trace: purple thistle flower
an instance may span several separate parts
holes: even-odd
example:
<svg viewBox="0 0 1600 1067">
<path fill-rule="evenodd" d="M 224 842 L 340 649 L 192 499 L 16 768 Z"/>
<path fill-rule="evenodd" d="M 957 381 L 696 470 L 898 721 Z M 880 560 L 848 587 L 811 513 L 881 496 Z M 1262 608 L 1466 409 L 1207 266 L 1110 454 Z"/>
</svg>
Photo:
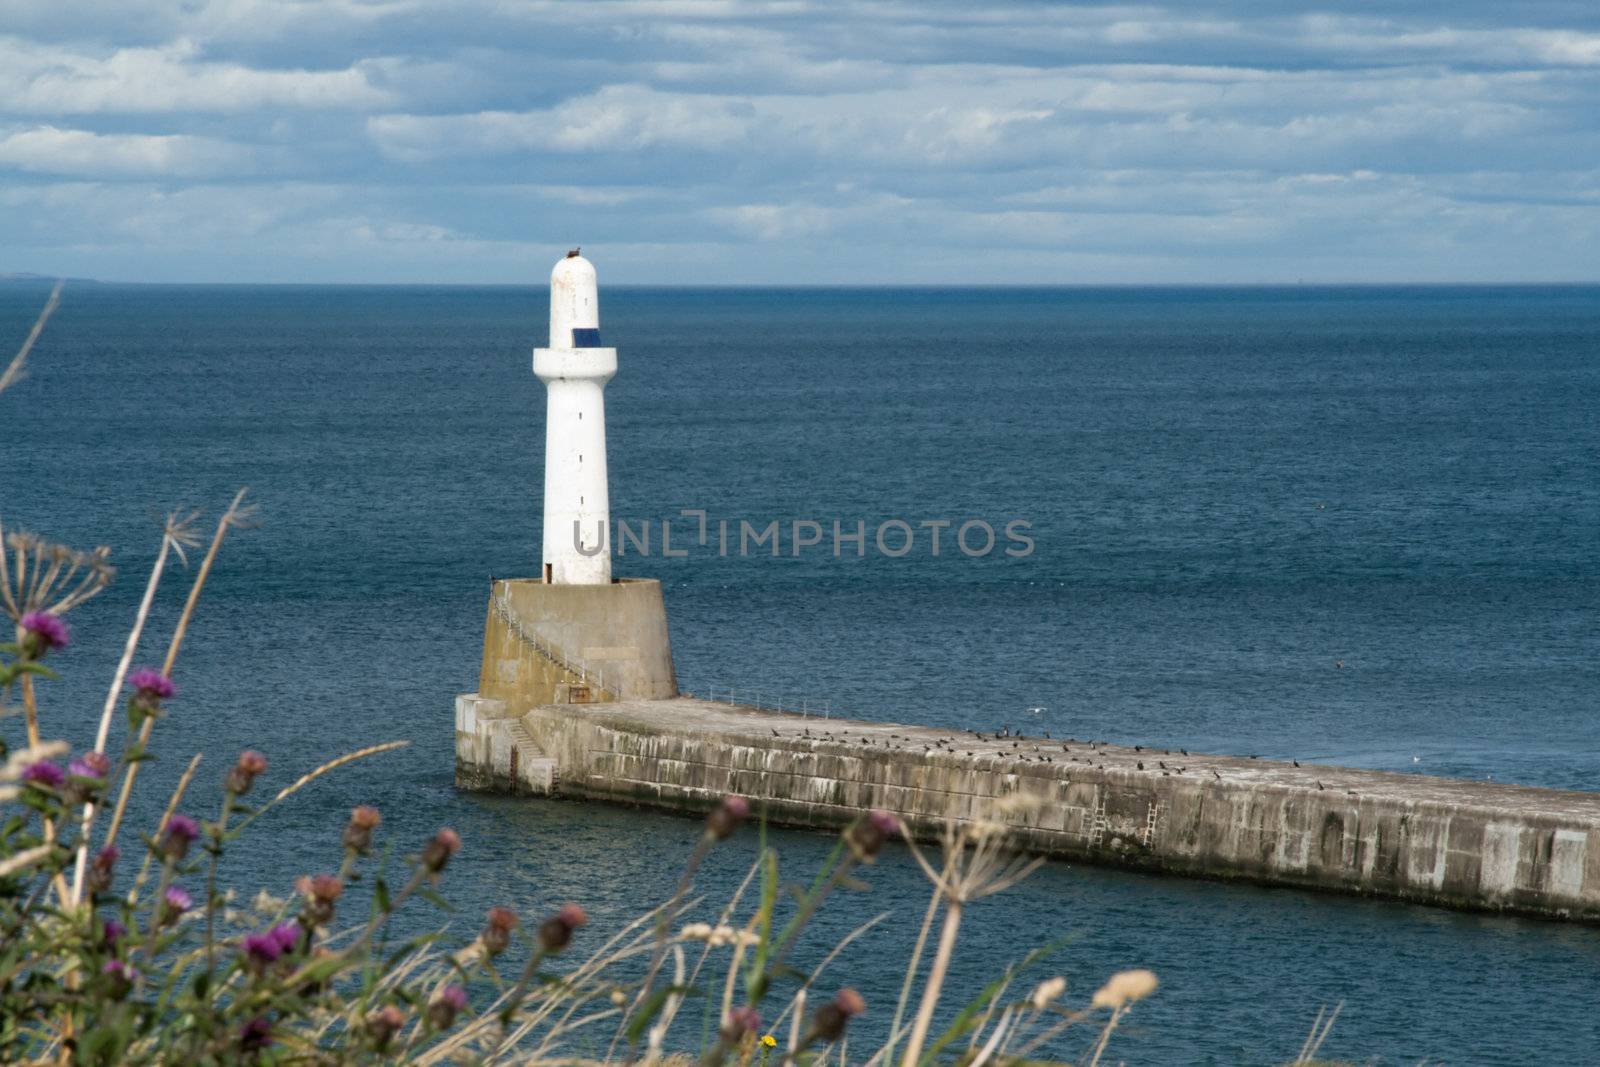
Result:
<svg viewBox="0 0 1600 1067">
<path fill-rule="evenodd" d="M 465 990 L 456 985 L 449 985 L 439 991 L 428 1007 L 427 1017 L 429 1022 L 435 1029 L 442 1030 L 448 1029 L 454 1022 L 457 1015 L 467 1007 L 468 999 Z"/>
<path fill-rule="evenodd" d="M 110 771 L 111 763 L 107 756 L 99 752 L 90 752 L 77 759 L 73 760 L 69 765 L 69 773 L 73 776 L 82 778 L 103 780 Z"/>
<path fill-rule="evenodd" d="M 246 1024 L 240 1031 L 239 1044 L 241 1051 L 251 1053 L 263 1051 L 273 1043 L 270 1021 L 264 1017 L 257 1017 Z"/>
<path fill-rule="evenodd" d="M 165 891 L 164 898 L 165 903 L 171 910 L 180 914 L 187 911 L 193 907 L 193 899 L 185 890 L 175 885 L 170 887 Z"/>
<path fill-rule="evenodd" d="M 201 829 L 194 819 L 181 814 L 174 814 L 168 821 L 160 841 L 161 849 L 169 858 L 181 860 L 187 853 L 190 845 L 199 835 Z"/>
<path fill-rule="evenodd" d="M 54 789 L 62 786 L 66 780 L 65 774 L 58 765 L 50 761 L 39 761 L 29 765 L 22 771 L 21 778 L 23 782 L 46 788 Z"/>
<path fill-rule="evenodd" d="M 293 951 L 300 941 L 302 928 L 297 922 L 291 921 L 277 925 L 270 930 L 267 935 L 274 940 L 281 954 Z"/>
<path fill-rule="evenodd" d="M 134 671 L 127 677 L 127 684 L 133 687 L 139 696 L 150 700 L 169 699 L 176 696 L 177 688 L 170 678 L 153 668 L 145 667 Z"/>
<path fill-rule="evenodd" d="M 70 629 L 64 620 L 55 615 L 40 610 L 25 613 L 21 620 L 21 625 L 27 636 L 25 643 L 32 646 L 31 655 L 36 656 L 49 649 L 66 647 L 70 641 Z"/>
<path fill-rule="evenodd" d="M 199 836 L 199 826 L 195 820 L 185 815 L 175 813 L 169 820 L 165 831 L 170 835 L 192 841 Z"/>
<path fill-rule="evenodd" d="M 107 978 L 111 987 L 111 993 L 114 999 L 120 999 L 125 996 L 141 975 L 136 969 L 124 961 L 114 959 L 108 961 L 103 965 L 101 973 Z"/>
<path fill-rule="evenodd" d="M 242 947 L 247 958 L 251 963 L 263 966 L 276 961 L 283 954 L 283 949 L 275 936 L 270 931 L 266 933 L 249 934 L 243 939 Z"/>
<path fill-rule="evenodd" d="M 115 919 L 107 919 L 103 925 L 103 940 L 107 948 L 114 949 L 116 945 L 127 932 L 126 927 Z"/>
</svg>

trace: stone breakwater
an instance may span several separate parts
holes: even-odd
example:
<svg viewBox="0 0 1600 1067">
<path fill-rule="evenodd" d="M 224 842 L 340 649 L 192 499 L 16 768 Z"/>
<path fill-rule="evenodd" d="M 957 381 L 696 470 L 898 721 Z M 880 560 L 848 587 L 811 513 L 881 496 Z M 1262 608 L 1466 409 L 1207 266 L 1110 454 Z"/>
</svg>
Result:
<svg viewBox="0 0 1600 1067">
<path fill-rule="evenodd" d="M 1166 873 L 1361 894 L 1426 904 L 1600 922 L 1600 795 L 1147 748 L 1127 748 L 1060 738 L 985 735 L 887 723 L 810 718 L 688 698 L 511 707 L 503 700 L 472 694 L 457 698 L 457 781 L 462 787 L 616 801 L 686 812 L 703 811 L 728 792 L 746 795 L 777 825 L 836 828 L 869 807 L 895 811 L 917 834 L 932 836 L 943 821 L 988 819 L 1009 825 L 1022 848 L 1052 857 Z"/>
</svg>

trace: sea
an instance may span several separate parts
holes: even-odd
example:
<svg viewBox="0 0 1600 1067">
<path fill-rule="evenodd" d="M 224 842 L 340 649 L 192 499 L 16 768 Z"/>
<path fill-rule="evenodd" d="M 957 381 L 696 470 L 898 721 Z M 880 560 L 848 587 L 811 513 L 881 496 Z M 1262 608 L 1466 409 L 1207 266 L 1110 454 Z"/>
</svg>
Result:
<svg viewBox="0 0 1600 1067">
<path fill-rule="evenodd" d="M 616 573 L 663 581 L 680 686 L 693 694 L 835 716 L 1039 733 L 1586 791 L 1600 781 L 1600 287 L 1268 287 L 1264 288 L 604 288 L 601 330 L 621 366 L 606 392 L 612 516 L 654 529 L 653 549 L 615 559 Z M 111 545 L 118 581 L 73 615 L 75 643 L 52 660 L 64 677 L 41 687 L 46 734 L 88 743 L 169 512 L 198 509 L 202 537 L 240 487 L 259 510 L 224 542 L 174 674 L 182 691 L 158 726 L 133 825 L 148 830 L 191 752 L 205 753 L 185 810 L 208 815 L 223 771 L 246 746 L 269 757 L 265 789 L 365 744 L 410 742 L 322 777 L 259 822 L 229 855 L 224 879 L 244 896 L 338 866 L 338 833 L 352 804 L 378 805 L 397 859 L 442 825 L 466 842 L 442 887 L 455 912 L 423 906 L 405 921 L 470 938 L 495 903 L 533 919 L 569 899 L 590 911 L 589 943 L 670 894 L 700 829 L 693 820 L 609 805 L 478 796 L 453 787 L 452 701 L 476 688 L 490 579 L 539 572 L 544 392 L 529 364 L 548 322 L 541 278 L 506 287 L 68 285 L 19 385 L 0 397 L 0 521 L 75 546 Z M 1339 1011 L 1322 1055 L 1371 1064 L 1600 1064 L 1600 929 L 1289 890 L 1160 877 L 1051 862 L 1018 887 L 970 908 L 950 982 L 952 1009 L 1040 944 L 1059 945 L 1016 989 L 1059 973 L 1078 1002 L 1118 969 L 1149 967 L 1162 983 L 1115 1035 L 1108 1056 L 1126 1064 L 1265 1065 L 1292 1060 L 1320 1011 Z M 850 984 L 868 1000 L 857 1047 L 887 1023 L 930 886 L 898 844 L 826 909 L 796 961 L 811 966 L 859 922 L 889 912 L 826 968 L 818 995 Z M 696 885 L 710 907 L 727 898 L 758 854 L 755 828 L 713 852 Z M 158 663 L 200 557 L 170 567 L 136 662 Z M 807 883 L 834 843 L 824 834 L 768 830 L 786 881 Z M 36 281 L 0 284 L 0 351 L 20 343 L 48 291 Z M 777 521 L 782 549 L 739 551 L 738 529 Z M 816 523 L 818 543 L 794 549 L 795 524 Z"/>
</svg>

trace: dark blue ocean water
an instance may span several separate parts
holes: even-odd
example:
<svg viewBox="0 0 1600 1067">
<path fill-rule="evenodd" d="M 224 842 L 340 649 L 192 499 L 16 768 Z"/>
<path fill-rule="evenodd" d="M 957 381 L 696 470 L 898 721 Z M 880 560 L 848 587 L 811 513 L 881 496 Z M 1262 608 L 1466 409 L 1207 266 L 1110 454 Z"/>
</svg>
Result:
<svg viewBox="0 0 1600 1067">
<path fill-rule="evenodd" d="M 1031 557 L 833 555 L 827 542 L 797 558 L 630 558 L 617 570 L 664 580 L 682 686 L 899 720 L 990 728 L 1005 722 L 1075 735 L 1590 790 L 1600 774 L 1600 288 L 1288 288 L 1039 290 L 607 290 L 602 321 L 622 367 L 607 393 L 613 515 L 641 522 L 704 508 L 712 519 L 841 521 L 1027 519 L 1038 547 Z M 669 892 L 696 825 L 647 812 L 458 795 L 451 784 L 452 698 L 475 687 L 488 578 L 537 572 L 544 398 L 528 357 L 546 327 L 542 289 L 157 287 L 70 286 L 22 385 L 0 398 L 0 517 L 73 544 L 111 543 L 123 577 L 75 619 L 79 641 L 58 661 L 69 677 L 47 690 L 47 726 L 86 741 L 168 508 L 218 508 L 243 484 L 262 507 L 262 525 L 228 541 L 177 674 L 184 692 L 160 730 L 146 818 L 192 749 L 207 752 L 206 789 L 241 746 L 268 753 L 276 782 L 362 743 L 405 737 L 413 746 L 327 778 L 268 820 L 236 866 L 239 885 L 285 888 L 294 874 L 336 864 L 336 831 L 351 803 L 378 803 L 397 841 L 453 824 L 468 842 L 450 887 L 467 937 L 491 902 L 530 913 L 577 898 L 606 925 Z M 1129 1063 L 1264 1064 L 1292 1057 L 1319 1007 L 1344 1002 L 1328 1053 L 1389 1063 L 1600 1062 L 1600 930 L 1052 864 L 1016 891 L 976 907 L 955 980 L 967 992 L 1044 937 L 1074 936 L 1054 966 L 1085 996 L 1113 969 L 1152 966 L 1164 983 L 1113 1048 Z M 835 966 L 887 1018 L 897 977 L 883 965 L 905 951 L 922 906 L 922 880 L 905 854 L 892 852 L 819 936 L 888 906 L 897 913 Z M 0 341 L 19 341 L 43 297 L 38 286 L 0 285 Z M 829 847 L 820 836 L 773 834 L 796 878 Z M 711 864 L 703 888 L 725 892 L 754 851 L 747 840 Z M 143 660 L 157 660 L 184 588 L 166 587 Z"/>
</svg>

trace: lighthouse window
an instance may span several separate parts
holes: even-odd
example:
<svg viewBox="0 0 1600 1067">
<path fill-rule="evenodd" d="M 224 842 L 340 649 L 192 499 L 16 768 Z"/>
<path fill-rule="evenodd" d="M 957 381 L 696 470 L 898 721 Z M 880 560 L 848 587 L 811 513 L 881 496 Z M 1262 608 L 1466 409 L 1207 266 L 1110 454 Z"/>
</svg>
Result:
<svg viewBox="0 0 1600 1067">
<path fill-rule="evenodd" d="M 576 328 L 572 328 L 572 348 L 597 348 L 602 346 L 598 328 Z"/>
</svg>

